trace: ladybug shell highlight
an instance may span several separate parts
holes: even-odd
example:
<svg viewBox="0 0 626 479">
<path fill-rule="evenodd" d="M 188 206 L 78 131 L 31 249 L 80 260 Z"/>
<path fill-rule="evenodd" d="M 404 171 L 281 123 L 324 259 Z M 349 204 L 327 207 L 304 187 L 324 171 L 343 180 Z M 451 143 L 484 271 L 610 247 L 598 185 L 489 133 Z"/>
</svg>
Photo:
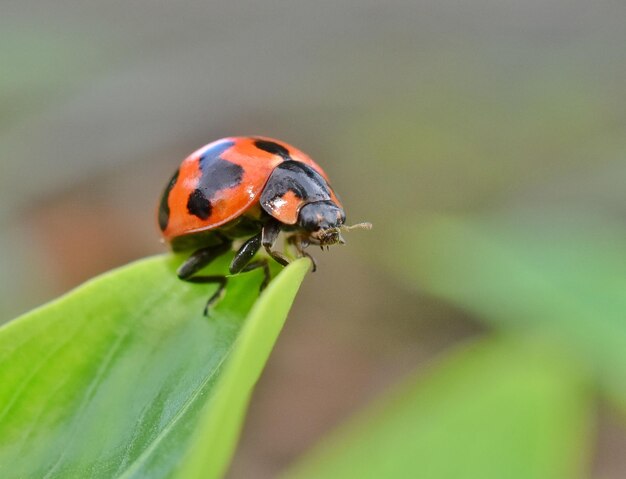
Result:
<svg viewBox="0 0 626 479">
<path fill-rule="evenodd" d="M 181 237 L 217 229 L 245 215 L 254 218 L 260 216 L 259 200 L 266 184 L 276 167 L 286 161 L 299 162 L 314 170 L 328 182 L 327 175 L 314 161 L 301 151 L 279 140 L 261 137 L 228 137 L 213 142 L 197 150 L 185 159 L 170 180 L 162 196 L 158 212 L 158 221 L 163 236 L 168 242 Z M 306 201 L 288 190 L 285 195 L 264 208 L 282 224 L 293 225 L 298 221 L 298 212 Z M 340 203 L 330 188 L 330 200 L 340 207 Z"/>
</svg>

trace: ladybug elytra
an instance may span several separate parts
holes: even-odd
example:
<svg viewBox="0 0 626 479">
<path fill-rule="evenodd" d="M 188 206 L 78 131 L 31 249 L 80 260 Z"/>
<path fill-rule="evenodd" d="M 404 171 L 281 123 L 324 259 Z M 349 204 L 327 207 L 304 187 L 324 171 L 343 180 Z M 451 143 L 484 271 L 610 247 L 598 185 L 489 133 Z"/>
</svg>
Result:
<svg viewBox="0 0 626 479">
<path fill-rule="evenodd" d="M 344 242 L 340 230 L 351 228 L 344 225 L 346 217 L 342 206 L 330 185 L 326 174 L 314 161 L 301 151 L 281 141 L 262 137 L 228 137 L 213 142 L 197 150 L 185 159 L 170 180 L 163 193 L 158 211 L 158 221 L 163 237 L 175 251 L 194 251 L 177 271 L 179 279 L 197 283 L 217 283 L 218 289 L 209 300 L 204 314 L 226 286 L 226 276 L 193 276 L 217 257 L 230 250 L 235 240 L 246 238 L 237 251 L 229 267 L 231 275 L 263 267 L 265 275 L 260 289 L 266 286 L 270 278 L 267 259 L 251 261 L 262 246 L 277 263 L 287 265 L 289 261 L 284 254 L 274 249 L 274 245 L 281 230 L 288 234 L 288 243 L 294 246 L 299 256 L 311 256 L 303 250 L 312 243 L 322 247 Z M 371 228 L 367 222 L 354 227 Z"/>
</svg>

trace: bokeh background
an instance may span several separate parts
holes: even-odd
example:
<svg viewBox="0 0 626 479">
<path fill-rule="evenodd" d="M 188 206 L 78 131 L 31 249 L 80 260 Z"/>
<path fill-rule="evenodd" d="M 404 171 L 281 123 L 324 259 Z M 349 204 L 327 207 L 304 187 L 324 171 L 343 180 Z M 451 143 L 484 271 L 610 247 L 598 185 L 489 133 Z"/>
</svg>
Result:
<svg viewBox="0 0 626 479">
<path fill-rule="evenodd" d="M 624 302 L 624 224 L 626 209 L 626 4 L 614 0 L 478 1 L 185 2 L 57 0 L 46 2 L 0 0 L 0 319 L 7 320 L 66 291 L 97 274 L 143 256 L 165 252 L 156 228 L 155 207 L 167 180 L 182 158 L 198 147 L 221 136 L 253 134 L 282 138 L 307 152 L 327 170 L 346 207 L 349 222 L 372 221 L 374 231 L 349 233 L 347 246 L 317 253 L 319 271 L 308 277 L 256 392 L 230 478 L 271 478 L 351 414 L 416 369 L 425 368 L 455 345 L 502 330 L 514 335 L 550 323 L 546 337 L 557 337 L 580 318 L 565 344 L 584 364 L 608 377 L 617 402 L 599 392 L 588 473 L 598 478 L 626 477 L 626 434 L 620 389 L 626 368 L 626 310 Z M 577 300 L 570 304 L 575 320 L 564 313 L 562 293 Z M 601 322 L 606 312 L 611 327 L 600 331 L 587 317 Z M 537 276 L 517 281 L 514 274 L 532 270 Z M 463 295 L 467 284 L 477 287 L 469 299 Z"/>
</svg>

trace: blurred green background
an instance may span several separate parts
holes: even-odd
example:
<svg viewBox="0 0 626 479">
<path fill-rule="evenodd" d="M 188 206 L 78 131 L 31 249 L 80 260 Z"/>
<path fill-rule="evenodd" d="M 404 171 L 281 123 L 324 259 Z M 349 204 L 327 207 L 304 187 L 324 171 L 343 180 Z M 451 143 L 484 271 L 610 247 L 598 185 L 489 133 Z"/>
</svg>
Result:
<svg viewBox="0 0 626 479">
<path fill-rule="evenodd" d="M 277 137 L 303 149 L 323 166 L 343 200 L 350 222 L 372 221 L 373 231 L 349 233 L 347 245 L 315 254 L 320 267 L 306 282 L 254 398 L 230 478 L 272 478 L 333 428 L 392 385 L 462 343 L 501 334 L 514 341 L 531 338 L 575 371 L 576 397 L 562 407 L 578 411 L 578 401 L 589 401 L 592 412 L 581 420 L 585 438 L 574 459 L 592 478 L 626 477 L 626 101 L 626 4 L 612 1 L 534 1 L 238 2 L 80 2 L 76 0 L 45 2 L 0 0 L 0 318 L 5 321 L 108 269 L 146 255 L 166 251 L 159 241 L 155 217 L 156 202 L 172 171 L 189 152 L 221 136 L 253 134 Z M 536 372 L 545 355 L 532 348 L 522 355 Z M 541 390 L 541 381 L 526 380 L 521 395 Z M 537 444 L 516 445 L 532 452 Z"/>
</svg>

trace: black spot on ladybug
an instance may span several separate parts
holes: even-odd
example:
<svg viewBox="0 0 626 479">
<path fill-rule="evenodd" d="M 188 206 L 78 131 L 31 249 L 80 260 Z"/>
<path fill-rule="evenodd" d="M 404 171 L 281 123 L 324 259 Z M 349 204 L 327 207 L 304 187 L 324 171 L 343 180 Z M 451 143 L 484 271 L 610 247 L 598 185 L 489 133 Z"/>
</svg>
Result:
<svg viewBox="0 0 626 479">
<path fill-rule="evenodd" d="M 227 150 L 234 146 L 235 142 L 231 141 L 223 140 L 225 141 L 220 141 L 215 144 L 210 148 L 205 150 L 200 159 L 201 162 L 208 159 L 217 158 L 223 153 Z"/>
<path fill-rule="evenodd" d="M 204 220 L 208 219 L 211 214 L 212 208 L 211 202 L 216 193 L 225 189 L 232 188 L 240 184 L 242 180 L 244 171 L 241 166 L 223 159 L 218 156 L 232 146 L 234 142 L 224 142 L 223 144 L 219 144 L 207 151 L 200 157 L 199 162 L 200 169 L 202 174 L 197 187 L 191 194 L 188 199 L 187 208 L 190 214 L 194 215 Z"/>
<path fill-rule="evenodd" d="M 167 186 L 162 195 L 160 204 L 159 209 L 158 219 L 160 228 L 163 232 L 166 229 L 169 221 L 170 214 L 170 210 L 168 202 L 169 196 L 171 191 L 175 185 L 178 179 L 179 173 L 178 169 L 171 178 Z"/>
<path fill-rule="evenodd" d="M 200 168 L 203 173 L 198 186 L 203 192 L 207 198 L 211 199 L 216 191 L 234 187 L 240 184 L 243 176 L 244 170 L 240 165 L 218 158 L 207 159 L 203 158 L 200 161 Z"/>
<path fill-rule="evenodd" d="M 286 161 L 291 159 L 288 149 L 277 143 L 271 141 L 263 140 L 256 140 L 254 143 L 255 146 L 260 149 L 269 153 L 277 155 L 281 157 Z"/>
<path fill-rule="evenodd" d="M 204 220 L 208 219 L 211 213 L 212 209 L 211 203 L 204 193 L 201 189 L 195 189 L 190 195 L 188 199 L 187 206 L 189 213 L 198 217 Z"/>
</svg>

